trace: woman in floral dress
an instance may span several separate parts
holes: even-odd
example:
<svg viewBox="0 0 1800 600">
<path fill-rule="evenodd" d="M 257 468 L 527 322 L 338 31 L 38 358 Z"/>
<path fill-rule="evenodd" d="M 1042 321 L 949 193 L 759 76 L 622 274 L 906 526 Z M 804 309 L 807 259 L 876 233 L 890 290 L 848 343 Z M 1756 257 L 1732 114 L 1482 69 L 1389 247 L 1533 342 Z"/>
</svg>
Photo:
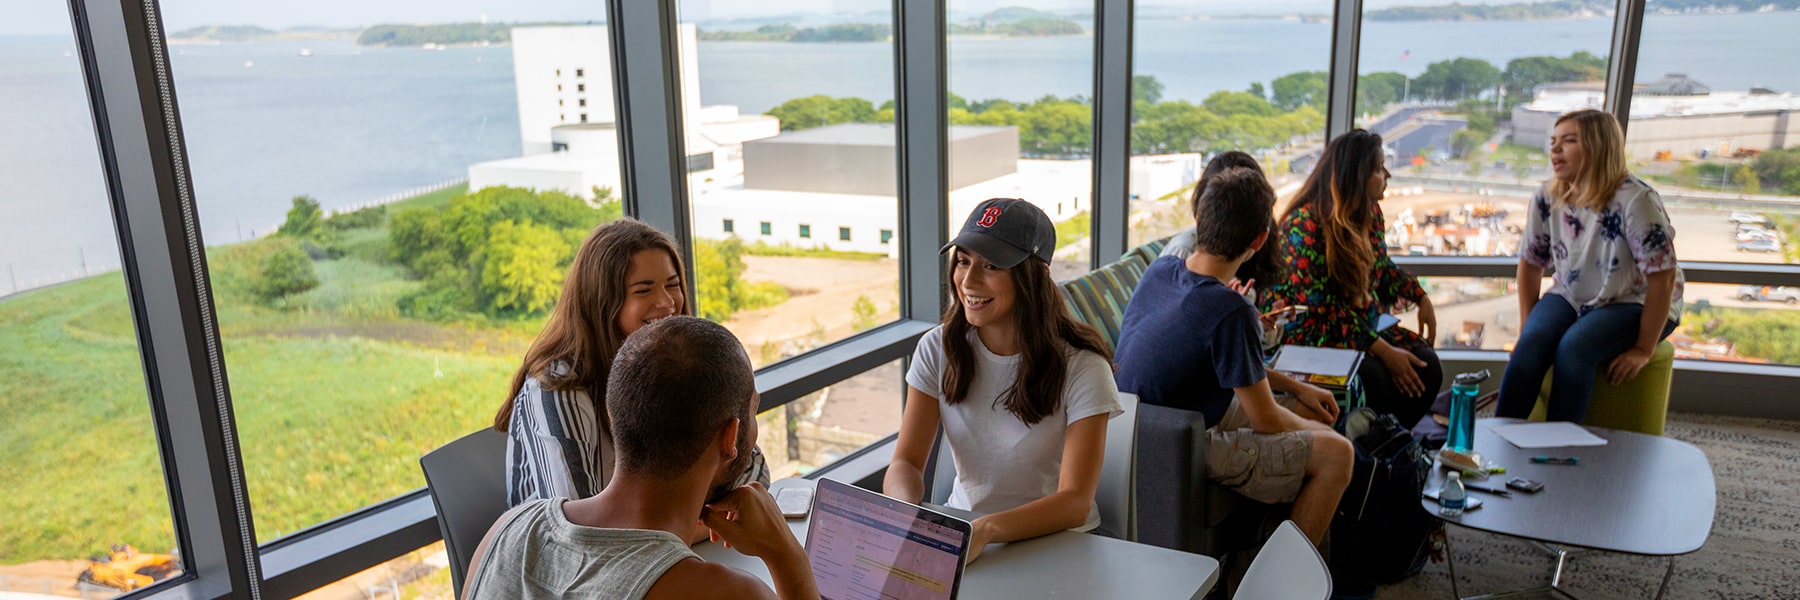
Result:
<svg viewBox="0 0 1800 600">
<path fill-rule="evenodd" d="M 1380 413 L 1392 414 L 1410 427 L 1426 413 L 1443 381 L 1443 369 L 1430 343 L 1436 331 L 1436 317 L 1430 300 L 1415 278 L 1392 262 L 1384 243 L 1385 221 L 1378 203 L 1384 196 L 1388 175 L 1380 136 L 1357 128 L 1333 140 L 1277 225 L 1288 274 L 1261 300 L 1265 311 L 1284 305 L 1308 307 L 1285 326 L 1284 343 L 1296 345 L 1356 349 L 1367 353 L 1358 372 L 1368 405 Z M 1378 316 L 1406 311 L 1417 306 L 1419 333 L 1396 325 L 1377 331 Z"/>
</svg>

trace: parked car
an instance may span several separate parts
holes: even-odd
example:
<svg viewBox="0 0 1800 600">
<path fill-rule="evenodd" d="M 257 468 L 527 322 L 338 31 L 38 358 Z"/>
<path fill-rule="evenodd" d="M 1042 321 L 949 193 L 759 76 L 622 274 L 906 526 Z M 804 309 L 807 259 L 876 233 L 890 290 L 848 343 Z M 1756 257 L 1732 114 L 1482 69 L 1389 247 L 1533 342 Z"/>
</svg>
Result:
<svg viewBox="0 0 1800 600">
<path fill-rule="evenodd" d="M 1770 239 L 1756 239 L 1758 240 L 1744 241 L 1739 243 L 1737 247 L 1739 251 L 1760 252 L 1779 252 L 1783 249 L 1780 242 Z"/>
<path fill-rule="evenodd" d="M 1800 304 L 1800 288 L 1785 286 L 1774 287 L 1766 286 L 1746 286 L 1739 287 L 1737 295 L 1738 299 L 1748 302 L 1761 301 L 1777 301 L 1786 303 L 1791 305 Z"/>
<path fill-rule="evenodd" d="M 1751 231 L 1740 231 L 1736 236 L 1736 240 L 1740 242 L 1745 242 L 1764 239 L 1779 242 L 1778 236 L 1773 232 L 1765 230 L 1753 230 Z"/>
<path fill-rule="evenodd" d="M 1743 224 L 1766 224 L 1770 222 L 1765 216 L 1758 214 L 1746 212 L 1733 212 L 1730 216 L 1730 221 L 1734 223 Z"/>
</svg>

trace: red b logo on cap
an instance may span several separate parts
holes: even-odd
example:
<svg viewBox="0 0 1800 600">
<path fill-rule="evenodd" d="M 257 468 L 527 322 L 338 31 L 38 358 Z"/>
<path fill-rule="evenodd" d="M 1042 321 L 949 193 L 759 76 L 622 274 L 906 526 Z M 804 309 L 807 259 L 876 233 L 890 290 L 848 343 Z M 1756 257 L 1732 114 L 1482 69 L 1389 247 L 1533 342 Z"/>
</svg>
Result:
<svg viewBox="0 0 1800 600">
<path fill-rule="evenodd" d="M 998 207 L 989 207 L 985 209 L 981 219 L 976 224 L 982 227 L 991 227 L 996 221 L 998 216 L 1000 216 L 1002 209 Z"/>
</svg>

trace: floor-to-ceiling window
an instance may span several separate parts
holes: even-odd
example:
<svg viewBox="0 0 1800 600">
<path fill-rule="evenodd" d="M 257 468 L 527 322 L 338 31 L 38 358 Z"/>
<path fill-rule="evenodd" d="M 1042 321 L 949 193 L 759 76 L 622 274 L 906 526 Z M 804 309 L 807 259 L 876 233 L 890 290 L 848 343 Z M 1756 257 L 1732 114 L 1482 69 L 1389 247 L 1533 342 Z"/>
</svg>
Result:
<svg viewBox="0 0 1800 600">
<path fill-rule="evenodd" d="M 1206 161 L 1226 151 L 1243 151 L 1256 159 L 1284 204 L 1299 187 L 1324 144 L 1333 3 L 1328 1 L 1293 2 L 1254 7 L 1201 0 L 1138 6 L 1134 31 L 1129 244 L 1133 246 L 1194 227 L 1190 204 Z"/>
<path fill-rule="evenodd" d="M 8 113 L 0 123 L 0 180 L 7 183 L 0 199 L 0 345 L 0 446 L 10 450 L 0 474 L 0 562 L 0 595 L 109 597 L 181 574 L 180 549 L 171 514 L 156 423 L 149 398 L 116 228 L 74 35 L 63 3 L 35 1 L 8 10 L 9 22 L 0 28 L 0 103 Z"/>
<path fill-rule="evenodd" d="M 528 1 L 475 13 L 436 3 L 232 5 L 170 0 L 162 5 L 200 225 L 258 539 L 266 542 L 422 486 L 419 455 L 493 422 L 514 374 L 563 287 L 575 251 L 592 227 L 621 216 L 610 53 L 604 6 Z"/>
<path fill-rule="evenodd" d="M 1674 245 L 1680 260 L 1762 265 L 1800 263 L 1794 237 L 1800 234 L 1800 117 L 1789 117 L 1800 112 L 1800 75 L 1784 57 L 1800 51 L 1800 42 L 1785 33 L 1800 25 L 1800 12 L 1769 7 L 1728 13 L 1677 10 L 1671 3 L 1651 2 L 1642 28 L 1625 150 L 1632 171 L 1659 191 L 1675 230 Z M 1719 284 L 1686 286 L 1683 326 L 1671 339 L 1690 357 L 1716 360 L 1800 364 L 1800 286 Z M 1549 97 L 1545 109 L 1586 106 L 1584 97 Z"/>
<path fill-rule="evenodd" d="M 949 202 L 946 215 L 952 238 L 978 203 L 989 198 L 1022 198 L 1041 208 L 1056 226 L 1057 236 L 1052 272 L 1058 281 L 1081 274 L 1089 268 L 1093 244 L 1091 239 L 1093 172 L 1094 21 L 1091 1 L 1033 2 L 1030 8 L 983 0 L 950 0 L 946 2 L 948 47 Z"/>
<path fill-rule="evenodd" d="M 755 366 L 772 365 L 890 322 L 899 316 L 898 174 L 892 9 L 884 4 L 863 9 L 767 2 L 680 2 L 677 32 L 685 150 L 690 159 L 687 203 L 691 215 L 697 314 L 723 324 L 740 338 Z M 901 393 L 876 384 L 899 385 L 898 367 L 876 369 L 854 380 L 868 384 L 832 386 L 763 413 L 761 445 L 776 477 L 808 472 L 898 429 Z"/>
</svg>

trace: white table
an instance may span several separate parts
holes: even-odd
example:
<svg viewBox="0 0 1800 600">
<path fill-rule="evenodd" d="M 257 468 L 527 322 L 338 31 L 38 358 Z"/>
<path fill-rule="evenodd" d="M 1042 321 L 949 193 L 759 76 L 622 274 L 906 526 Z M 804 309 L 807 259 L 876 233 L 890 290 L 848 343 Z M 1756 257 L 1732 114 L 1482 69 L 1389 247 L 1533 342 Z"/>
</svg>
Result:
<svg viewBox="0 0 1800 600">
<path fill-rule="evenodd" d="M 1157 599 L 1202 598 L 1217 580 L 1219 564 L 1214 558 L 1094 535 L 1065 531 L 1034 539 L 1006 544 L 992 544 L 965 570 L 960 597 L 973 600 L 996 598 L 1136 598 Z M 771 579 L 763 562 L 714 543 L 702 543 L 693 548 L 705 560 L 741 569 L 769 583 Z M 790 530 L 804 544 L 807 534 L 809 519 L 789 519 Z M 787 479 L 773 483 L 772 489 L 815 486 L 815 480 Z M 965 518 L 968 513 L 951 509 L 946 512 Z"/>
<path fill-rule="evenodd" d="M 1472 597 L 1497 598 L 1542 593 L 1568 598 L 1573 596 L 1562 587 L 1565 566 L 1577 548 L 1667 558 L 1667 565 L 1656 598 L 1662 598 L 1672 577 L 1674 557 L 1698 551 L 1707 540 L 1716 512 L 1715 478 L 1705 453 L 1685 442 L 1653 435 L 1589 426 L 1585 429 L 1609 441 L 1603 446 L 1520 449 L 1491 431 L 1494 426 L 1524 421 L 1515 419 L 1493 418 L 1476 420 L 1474 447 L 1489 462 L 1507 467 L 1508 472 L 1480 483 L 1497 488 L 1514 476 L 1544 482 L 1544 491 L 1532 495 L 1515 491 L 1505 498 L 1471 491 L 1483 501 L 1483 507 L 1452 518 L 1439 515 L 1435 500 L 1420 500 L 1427 511 L 1444 521 L 1465 527 L 1535 541 L 1557 555 L 1549 587 Z M 1531 463 L 1532 456 L 1577 456 L 1577 466 Z M 1461 597 L 1454 552 L 1447 545 L 1446 551 L 1453 593 Z M 1424 489 L 1437 489 L 1446 476 L 1443 469 L 1433 469 Z"/>
</svg>

